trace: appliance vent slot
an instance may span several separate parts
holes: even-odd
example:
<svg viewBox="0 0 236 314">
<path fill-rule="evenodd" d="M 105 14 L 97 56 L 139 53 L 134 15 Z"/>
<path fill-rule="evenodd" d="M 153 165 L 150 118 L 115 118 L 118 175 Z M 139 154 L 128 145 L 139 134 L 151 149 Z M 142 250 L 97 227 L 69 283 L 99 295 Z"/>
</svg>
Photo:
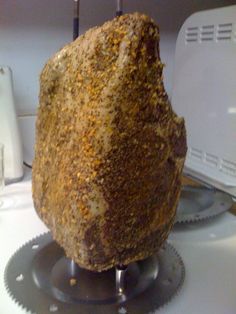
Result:
<svg viewBox="0 0 236 314">
<path fill-rule="evenodd" d="M 217 37 L 216 35 L 217 40 L 221 41 L 224 40 L 231 40 L 233 25 L 232 23 L 225 23 L 223 24 L 219 24 L 217 28 Z"/>
<path fill-rule="evenodd" d="M 198 27 L 188 27 L 186 30 L 185 35 L 185 39 L 186 43 L 188 43 L 197 42 L 198 40 L 198 34 L 199 30 Z"/>
<path fill-rule="evenodd" d="M 194 148 L 190 148 L 190 157 L 196 160 L 196 159 L 200 161 L 202 161 L 203 153 L 201 150 Z"/>
<path fill-rule="evenodd" d="M 236 163 L 223 159 L 221 163 L 221 171 L 226 174 L 231 175 L 231 176 L 236 177 Z"/>
<path fill-rule="evenodd" d="M 210 25 L 204 25 L 202 26 L 202 30 L 214 30 L 214 25 L 212 24 Z"/>
<path fill-rule="evenodd" d="M 201 31 L 200 36 L 201 41 L 213 41 L 214 39 L 214 25 L 204 25 L 201 27 Z"/>
<path fill-rule="evenodd" d="M 212 154 L 208 153 L 206 153 L 205 156 L 205 163 L 212 167 L 217 168 L 218 162 L 219 158 L 218 160 L 218 157 Z"/>
</svg>

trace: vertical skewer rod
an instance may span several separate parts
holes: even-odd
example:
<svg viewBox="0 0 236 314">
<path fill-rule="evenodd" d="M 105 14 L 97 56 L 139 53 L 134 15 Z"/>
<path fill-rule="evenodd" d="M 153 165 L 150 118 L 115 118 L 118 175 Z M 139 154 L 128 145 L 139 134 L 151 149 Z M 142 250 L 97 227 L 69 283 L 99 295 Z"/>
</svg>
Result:
<svg viewBox="0 0 236 314">
<path fill-rule="evenodd" d="M 74 0 L 74 10 L 73 27 L 73 40 L 75 40 L 79 35 L 79 14 L 80 4 L 80 0 Z"/>
<path fill-rule="evenodd" d="M 125 286 L 125 274 L 127 270 L 127 267 L 123 265 L 118 265 L 116 268 L 116 291 L 118 295 L 122 295 L 124 294 Z"/>
<path fill-rule="evenodd" d="M 76 275 L 77 264 L 72 260 L 71 261 L 71 266 L 70 264 L 71 268 L 71 276 L 73 277 L 77 276 Z"/>
<path fill-rule="evenodd" d="M 123 13 L 123 0 L 117 0 L 116 17 L 117 16 L 121 16 Z"/>
</svg>

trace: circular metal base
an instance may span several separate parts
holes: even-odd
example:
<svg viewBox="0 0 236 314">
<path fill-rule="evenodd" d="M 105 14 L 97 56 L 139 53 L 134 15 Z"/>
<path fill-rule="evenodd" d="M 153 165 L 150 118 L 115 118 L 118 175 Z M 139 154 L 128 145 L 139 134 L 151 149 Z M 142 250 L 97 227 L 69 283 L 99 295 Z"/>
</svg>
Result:
<svg viewBox="0 0 236 314">
<path fill-rule="evenodd" d="M 26 244 L 15 253 L 10 260 L 5 270 L 5 283 L 9 293 L 18 303 L 31 312 L 39 314 L 44 314 L 53 312 L 73 314 L 74 313 L 94 313 L 98 314 L 131 313 L 139 314 L 148 313 L 157 309 L 169 301 L 183 283 L 185 271 L 183 262 L 178 254 L 172 246 L 166 243 L 158 253 L 147 259 L 134 263 L 129 264 L 125 271 L 123 287 L 121 292 L 117 291 L 116 280 L 116 268 L 100 273 L 93 272 L 80 268 L 72 261 L 65 257 L 63 249 L 53 240 L 49 232 L 32 240 Z"/>
<path fill-rule="evenodd" d="M 233 202 L 231 197 L 225 193 L 220 191 L 203 187 L 191 186 L 183 186 L 177 210 L 176 223 L 193 222 L 198 221 L 216 216 L 226 211 L 231 208 Z"/>
</svg>

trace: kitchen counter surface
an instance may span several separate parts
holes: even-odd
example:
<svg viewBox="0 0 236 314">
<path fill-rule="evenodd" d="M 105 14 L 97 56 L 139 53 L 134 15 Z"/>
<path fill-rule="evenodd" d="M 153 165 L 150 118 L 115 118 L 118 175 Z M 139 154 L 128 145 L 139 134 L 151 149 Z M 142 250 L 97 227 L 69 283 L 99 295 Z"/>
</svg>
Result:
<svg viewBox="0 0 236 314">
<path fill-rule="evenodd" d="M 176 225 L 169 237 L 169 241 L 173 244 L 183 258 L 186 269 L 186 276 L 184 284 L 176 297 L 168 304 L 155 313 L 162 314 L 236 314 L 236 299 L 235 295 L 236 287 L 236 217 L 229 212 L 227 212 L 211 220 L 199 223 L 184 225 Z M 5 266 L 9 259 L 16 250 L 26 242 L 47 230 L 34 211 L 31 195 L 31 189 L 30 172 L 25 177 L 24 181 L 14 184 L 5 187 L 1 194 L 4 204 L 0 211 L 0 246 L 1 250 L 0 267 L 0 314 L 18 314 L 26 312 L 17 305 L 9 296 L 4 286 L 3 277 Z"/>
</svg>

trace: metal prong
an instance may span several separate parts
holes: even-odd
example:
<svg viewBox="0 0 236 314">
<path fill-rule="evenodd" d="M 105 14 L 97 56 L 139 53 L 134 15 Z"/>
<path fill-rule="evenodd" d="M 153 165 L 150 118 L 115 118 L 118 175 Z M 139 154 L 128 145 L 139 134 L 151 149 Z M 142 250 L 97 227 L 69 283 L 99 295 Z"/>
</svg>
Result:
<svg viewBox="0 0 236 314">
<path fill-rule="evenodd" d="M 118 265 L 116 268 L 116 290 L 118 295 L 122 295 L 124 294 L 125 286 L 125 274 L 127 270 L 127 266 L 122 265 Z"/>
<path fill-rule="evenodd" d="M 78 0 L 74 0 L 74 10 L 73 27 L 73 40 L 75 40 L 79 35 L 79 15 L 80 5 L 80 1 Z"/>
<path fill-rule="evenodd" d="M 117 16 L 121 16 L 123 13 L 123 0 L 117 0 L 116 17 Z"/>
<path fill-rule="evenodd" d="M 76 276 L 76 271 L 78 267 L 76 263 L 72 260 L 71 261 L 71 266 L 70 264 L 71 268 L 71 276 Z"/>
</svg>

